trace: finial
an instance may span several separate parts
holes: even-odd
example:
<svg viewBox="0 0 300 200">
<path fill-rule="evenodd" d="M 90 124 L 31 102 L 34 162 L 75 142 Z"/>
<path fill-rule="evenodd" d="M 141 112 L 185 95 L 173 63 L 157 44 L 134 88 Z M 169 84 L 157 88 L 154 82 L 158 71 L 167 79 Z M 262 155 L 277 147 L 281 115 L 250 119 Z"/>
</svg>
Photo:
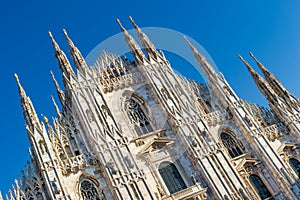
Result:
<svg viewBox="0 0 300 200">
<path fill-rule="evenodd" d="M 119 19 L 116 19 L 116 20 L 120 27 L 122 31 L 122 32 L 126 31 L 126 30 L 121 23 Z"/>
<path fill-rule="evenodd" d="M 52 34 L 50 30 L 49 29 L 48 34 L 52 40 L 53 39 L 54 39 Z"/>
<path fill-rule="evenodd" d="M 184 34 L 183 36 L 182 36 L 187 43 L 192 50 L 193 48 L 193 51 L 196 50 L 196 49 L 187 38 Z"/>
<path fill-rule="evenodd" d="M 137 24 L 136 24 L 131 16 L 129 16 L 130 21 L 131 21 L 135 28 L 138 28 Z"/>
<path fill-rule="evenodd" d="M 19 86 L 20 84 L 20 82 L 17 74 L 15 73 L 14 72 L 14 76 L 18 84 Z"/>
<path fill-rule="evenodd" d="M 247 61 L 245 61 L 243 57 L 239 54 L 238 56 L 241 61 L 246 64 L 248 64 Z"/>
<path fill-rule="evenodd" d="M 256 63 L 260 63 L 256 58 L 252 52 L 249 52 L 249 55 L 253 58 Z"/>
<path fill-rule="evenodd" d="M 253 73 L 254 71 L 247 61 L 240 55 L 238 55 L 239 58 L 244 64 L 247 68 L 249 72 Z"/>
<path fill-rule="evenodd" d="M 15 72 L 14 76 L 18 86 L 19 92 L 21 97 L 25 97 L 26 95 L 24 90 L 21 84 L 17 74 Z"/>
<path fill-rule="evenodd" d="M 48 34 L 53 43 L 56 44 L 56 42 L 51 32 L 52 31 L 48 31 Z"/>
<path fill-rule="evenodd" d="M 269 79 L 267 78 L 270 74 L 270 73 L 263 65 L 254 55 L 252 52 L 249 52 L 249 54 L 253 59 L 256 63 L 257 65 L 263 73 L 265 77 L 265 78 Z"/>
<path fill-rule="evenodd" d="M 63 28 L 63 32 L 66 37 L 68 37 L 68 35 L 66 29 Z"/>
<path fill-rule="evenodd" d="M 55 40 L 51 32 L 52 31 L 48 31 L 48 34 L 52 42 L 52 44 L 56 51 L 59 51 L 60 49 L 58 44 Z"/>
<path fill-rule="evenodd" d="M 267 77 L 270 72 L 263 66 L 263 65 L 254 55 L 252 52 L 249 52 L 249 54 L 253 59 L 256 63 L 260 69 L 264 74 L 264 75 L 267 79 L 266 75 Z"/>
<path fill-rule="evenodd" d="M 66 38 L 69 45 L 74 46 L 74 45 L 70 38 L 69 37 L 67 32 L 66 29 L 63 29 L 63 32 Z"/>
</svg>

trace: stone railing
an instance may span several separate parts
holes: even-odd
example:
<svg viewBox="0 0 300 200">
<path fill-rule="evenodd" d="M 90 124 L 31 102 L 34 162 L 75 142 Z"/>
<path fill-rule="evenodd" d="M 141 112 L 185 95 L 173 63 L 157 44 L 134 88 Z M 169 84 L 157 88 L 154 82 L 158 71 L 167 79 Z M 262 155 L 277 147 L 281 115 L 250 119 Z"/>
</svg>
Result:
<svg viewBox="0 0 300 200">
<path fill-rule="evenodd" d="M 209 113 L 204 116 L 204 119 L 209 123 L 207 124 L 211 125 L 224 121 L 228 119 L 230 119 L 231 115 L 227 109 L 222 109 L 224 110 L 220 110 Z"/>
<path fill-rule="evenodd" d="M 140 72 L 137 72 L 133 73 L 127 74 L 113 78 L 110 78 L 103 80 L 100 81 L 101 86 L 104 92 L 109 92 L 115 89 L 121 88 L 126 86 L 140 82 L 143 80 L 143 77 L 141 73 Z"/>
<path fill-rule="evenodd" d="M 205 189 L 201 188 L 199 184 L 195 184 L 195 185 L 189 187 L 185 189 L 170 195 L 166 197 L 162 198 L 162 200 L 182 200 L 191 198 L 191 199 L 195 197 L 200 197 L 201 200 L 207 199 L 206 194 L 206 187 Z"/>
<path fill-rule="evenodd" d="M 281 123 L 276 123 L 278 124 L 274 124 L 263 129 L 263 134 L 269 139 L 267 140 L 274 141 L 276 139 L 277 139 L 283 135 L 283 134 L 287 134 L 287 129 L 285 125 Z"/>
<path fill-rule="evenodd" d="M 79 156 L 75 156 L 64 160 L 63 163 L 64 166 L 63 167 L 64 174 L 71 173 L 69 172 L 74 172 L 78 170 L 80 170 L 86 167 L 87 165 L 87 163 L 86 163 L 84 158 L 83 155 L 77 155 Z"/>
<path fill-rule="evenodd" d="M 298 114 L 294 114 L 296 115 L 291 116 L 291 121 L 294 122 L 300 122 L 300 115 Z"/>
<path fill-rule="evenodd" d="M 125 185 L 129 182 L 133 182 L 138 181 L 138 179 L 142 180 L 141 179 L 145 178 L 145 175 L 143 170 L 138 170 L 134 171 L 125 173 L 119 171 L 118 170 L 114 176 L 115 184 L 115 186 L 117 186 Z"/>
</svg>

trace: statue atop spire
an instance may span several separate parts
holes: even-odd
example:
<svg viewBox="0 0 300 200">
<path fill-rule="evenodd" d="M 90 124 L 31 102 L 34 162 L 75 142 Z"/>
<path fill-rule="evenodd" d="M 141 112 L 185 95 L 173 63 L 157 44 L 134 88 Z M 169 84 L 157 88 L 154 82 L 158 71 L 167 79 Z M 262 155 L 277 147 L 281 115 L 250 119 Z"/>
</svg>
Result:
<svg viewBox="0 0 300 200">
<path fill-rule="evenodd" d="M 208 79 L 208 80 L 213 81 L 217 80 L 218 76 L 219 77 L 215 70 L 214 69 L 209 63 L 204 56 L 200 53 L 199 52 L 191 43 L 187 38 L 186 36 L 183 36 L 184 40 L 186 41 L 194 55 L 201 69 L 205 75 Z"/>
<path fill-rule="evenodd" d="M 26 94 L 26 93 L 20 82 L 18 77 L 17 74 L 14 74 L 14 76 L 18 85 L 18 88 L 21 100 L 20 98 L 20 100 L 21 106 L 23 110 L 23 114 L 27 125 L 35 125 L 39 124 L 39 121 L 36 112 L 30 99 Z"/>
<path fill-rule="evenodd" d="M 134 26 L 134 27 L 143 46 L 149 57 L 153 58 L 157 60 L 160 59 L 160 60 L 164 60 L 163 58 L 158 52 L 155 46 L 154 45 L 145 33 L 143 32 L 142 31 L 138 25 L 136 24 L 131 16 L 129 16 L 130 21 L 131 21 Z"/>
<path fill-rule="evenodd" d="M 76 67 L 80 72 L 82 72 L 86 70 L 88 68 L 84 58 L 83 57 L 81 53 L 77 47 L 75 46 L 73 42 L 69 37 L 66 30 L 64 28 L 63 31 L 66 38 L 69 48 L 70 53 Z"/>
<path fill-rule="evenodd" d="M 134 57 L 136 62 L 140 64 L 144 64 L 147 59 L 146 58 L 140 47 L 136 41 L 134 39 L 123 26 L 120 21 L 121 20 L 117 19 L 116 20 L 120 27 L 124 36 L 126 42 L 129 48 L 131 53 Z"/>
<path fill-rule="evenodd" d="M 48 33 L 52 41 L 52 44 L 54 48 L 55 52 L 55 57 L 57 58 L 58 64 L 63 74 L 64 73 L 68 78 L 72 77 L 75 78 L 75 74 L 72 68 L 70 63 L 65 54 L 60 48 L 58 44 L 55 40 L 50 31 Z"/>
</svg>

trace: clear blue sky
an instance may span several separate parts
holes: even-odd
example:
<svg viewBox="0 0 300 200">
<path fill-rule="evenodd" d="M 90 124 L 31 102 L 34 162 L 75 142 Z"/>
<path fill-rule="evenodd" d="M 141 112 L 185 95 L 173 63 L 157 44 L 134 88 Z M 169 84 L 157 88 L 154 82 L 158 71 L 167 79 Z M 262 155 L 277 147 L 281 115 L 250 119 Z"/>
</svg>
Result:
<svg viewBox="0 0 300 200">
<path fill-rule="evenodd" d="M 2 93 L 0 101 L 2 106 L 0 150 L 1 169 L 0 174 L 0 189 L 4 194 L 19 174 L 29 156 L 27 152 L 29 145 L 26 133 L 16 85 L 12 74 L 17 73 L 27 93 L 31 98 L 38 113 L 50 117 L 55 114 L 50 95 L 56 96 L 49 71 L 53 70 L 59 80 L 60 75 L 47 32 L 51 30 L 63 49 L 67 52 L 66 44 L 61 29 L 66 28 L 73 40 L 85 56 L 100 42 L 113 35 L 119 33 L 119 28 L 114 19 L 120 18 L 126 27 L 132 28 L 127 16 L 131 15 L 141 27 L 163 27 L 179 31 L 198 41 L 209 53 L 220 70 L 240 97 L 262 104 L 266 104 L 264 99 L 258 91 L 242 63 L 236 58 L 239 53 L 249 60 L 248 52 L 252 51 L 283 83 L 296 96 L 300 96 L 299 66 L 300 62 L 300 1 L 264 0 L 240 1 L 236 0 L 218 1 L 214 0 L 180 1 L 160 1 L 156 0 L 146 1 L 83 1 L 74 0 L 68 2 L 54 0 L 48 1 L 2 1 L 0 7 L 0 27 L 1 31 L 0 44 L 0 85 Z"/>
</svg>

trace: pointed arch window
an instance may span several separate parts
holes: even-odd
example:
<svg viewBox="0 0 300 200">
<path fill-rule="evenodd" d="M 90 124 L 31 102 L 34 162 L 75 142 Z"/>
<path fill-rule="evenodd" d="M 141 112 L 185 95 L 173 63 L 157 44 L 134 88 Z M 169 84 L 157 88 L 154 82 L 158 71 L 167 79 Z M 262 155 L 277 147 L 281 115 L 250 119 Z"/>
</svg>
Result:
<svg viewBox="0 0 300 200">
<path fill-rule="evenodd" d="M 88 180 L 83 180 L 80 185 L 80 192 L 82 200 L 103 200 L 105 199 L 103 195 L 104 194 L 100 194 L 96 186 L 92 181 Z"/>
<path fill-rule="evenodd" d="M 168 189 L 171 194 L 175 193 L 184 189 L 187 188 L 187 187 L 180 174 L 176 167 L 173 163 L 167 162 L 162 162 L 159 167 L 159 172 L 164 182 Z"/>
<path fill-rule="evenodd" d="M 136 99 L 130 98 L 125 101 L 125 112 L 126 112 L 128 117 L 133 125 L 136 132 L 139 136 L 146 133 L 153 131 L 153 130 L 148 117 L 146 114 L 145 110 L 141 105 Z"/>
<path fill-rule="evenodd" d="M 249 180 L 251 184 L 254 188 L 258 195 L 261 199 L 265 199 L 270 197 L 272 196 L 268 189 L 265 185 L 261 179 L 258 175 L 252 174 L 251 176 L 250 174 Z"/>
<path fill-rule="evenodd" d="M 234 158 L 238 156 L 243 154 L 243 153 L 240 146 L 239 142 L 235 139 L 234 139 L 232 135 L 228 134 L 229 133 L 222 132 L 220 136 L 222 142 L 224 146 L 227 150 L 229 154 L 232 158 Z"/>
<path fill-rule="evenodd" d="M 289 163 L 292 168 L 295 172 L 297 175 L 299 179 L 300 177 L 300 162 L 296 159 L 294 158 L 290 158 L 289 161 Z"/>
</svg>

